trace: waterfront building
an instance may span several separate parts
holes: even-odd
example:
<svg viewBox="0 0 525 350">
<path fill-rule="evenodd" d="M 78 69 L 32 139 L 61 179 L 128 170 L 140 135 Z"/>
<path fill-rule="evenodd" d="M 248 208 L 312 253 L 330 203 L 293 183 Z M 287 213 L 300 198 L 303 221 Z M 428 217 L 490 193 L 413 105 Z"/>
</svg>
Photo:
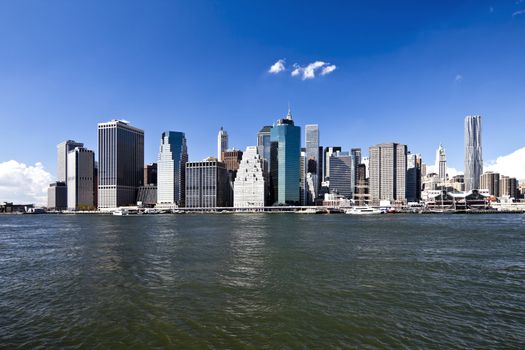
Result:
<svg viewBox="0 0 525 350">
<path fill-rule="evenodd" d="M 157 203 L 157 185 L 151 184 L 147 184 L 138 188 L 137 199 L 137 204 L 139 204 L 143 207 L 149 208 L 154 207 Z"/>
<path fill-rule="evenodd" d="M 441 143 L 436 151 L 436 153 L 435 168 L 439 178 L 443 181 L 447 181 L 447 174 L 446 155 L 445 150 L 442 145 Z"/>
<path fill-rule="evenodd" d="M 47 210 L 56 210 L 58 211 L 67 209 L 67 186 L 65 182 L 57 181 L 58 182 L 51 183 L 48 188 L 48 195 Z"/>
<path fill-rule="evenodd" d="M 300 169 L 300 186 L 299 184 L 300 192 L 300 198 L 299 202 L 302 206 L 306 205 L 307 201 L 308 193 L 307 195 L 306 174 L 306 151 L 304 147 L 301 150 L 299 159 Z"/>
<path fill-rule="evenodd" d="M 501 174 L 490 171 L 488 171 L 481 175 L 480 183 L 481 189 L 486 189 L 491 196 L 498 197 L 500 196 L 500 175 Z"/>
<path fill-rule="evenodd" d="M 82 147 L 77 147 L 68 153 L 67 162 L 67 204 L 68 210 L 91 210 L 95 209 L 94 188 L 94 168 L 95 160 L 94 152 Z"/>
<path fill-rule="evenodd" d="M 407 146 L 399 143 L 386 143 L 373 146 L 369 148 L 370 164 L 370 179 L 369 181 L 371 200 L 374 204 L 379 204 L 383 199 L 391 202 L 398 201 L 404 201 L 406 197 L 406 182 L 407 160 Z"/>
<path fill-rule="evenodd" d="M 203 208 L 226 207 L 231 206 L 229 192 L 229 177 L 224 163 L 213 158 L 209 158 L 202 161 L 186 163 L 186 196 L 185 205 L 189 208 Z"/>
<path fill-rule="evenodd" d="M 300 127 L 294 125 L 290 109 L 286 117 L 278 120 L 276 124 L 271 130 L 270 175 L 271 191 L 271 196 L 272 200 L 275 205 L 297 205 L 300 201 L 300 148 L 301 140 Z"/>
<path fill-rule="evenodd" d="M 517 198 L 517 190 L 519 187 L 517 179 L 502 175 L 500 178 L 500 196 L 502 197 L 506 197 Z"/>
<path fill-rule="evenodd" d="M 257 144 L 258 152 L 262 159 L 268 164 L 270 160 L 270 149 L 271 145 L 270 136 L 272 126 L 265 126 L 258 132 L 257 137 Z"/>
<path fill-rule="evenodd" d="M 481 127 L 481 116 L 466 116 L 464 122 L 464 138 L 465 152 L 464 167 L 465 191 L 469 191 L 480 188 L 480 179 L 483 167 L 482 152 Z"/>
<path fill-rule="evenodd" d="M 316 124 L 309 124 L 305 126 L 305 170 L 306 174 L 310 174 L 310 176 L 306 175 L 309 179 L 311 186 L 306 186 L 307 194 L 307 204 L 313 204 L 319 193 L 320 178 L 322 174 L 319 165 L 319 145 L 320 141 L 319 132 L 319 126 Z"/>
<path fill-rule="evenodd" d="M 158 170 L 157 173 L 158 182 L 157 187 L 157 203 L 162 206 L 175 206 L 179 207 L 184 206 L 185 176 L 185 166 L 188 161 L 187 144 L 184 132 L 170 131 L 166 131 L 162 133 L 160 146 L 157 163 Z"/>
<path fill-rule="evenodd" d="M 99 159 L 98 163 L 99 167 L 98 208 L 112 208 L 123 206 L 136 205 L 136 200 L 137 188 L 143 184 L 144 168 L 144 131 L 130 125 L 127 121 L 119 120 L 114 120 L 98 124 L 98 155 Z"/>
<path fill-rule="evenodd" d="M 329 160 L 332 154 L 336 153 L 334 152 L 342 151 L 342 148 L 339 146 L 331 146 L 329 147 L 325 147 L 323 157 L 323 165 L 324 163 L 323 173 L 322 178 L 323 176 L 323 181 L 328 181 L 330 177 L 330 167 Z"/>
<path fill-rule="evenodd" d="M 329 157 L 330 167 L 330 178 L 329 185 L 330 193 L 334 193 L 343 196 L 348 199 L 352 199 L 354 189 L 353 180 L 355 171 L 353 168 L 353 156 L 348 152 L 337 151 Z"/>
<path fill-rule="evenodd" d="M 453 176 L 451 180 L 451 185 L 456 192 L 461 192 L 465 191 L 464 180 L 464 175 L 455 175 L 457 176 Z"/>
<path fill-rule="evenodd" d="M 217 157 L 218 161 L 223 161 L 223 152 L 227 150 L 228 148 L 228 133 L 221 127 L 218 133 L 217 142 Z"/>
<path fill-rule="evenodd" d="M 357 170 L 358 165 L 362 163 L 362 152 L 361 148 L 352 148 L 350 152 L 352 159 L 353 178 L 352 179 L 352 188 L 356 188 L 355 187 L 357 183 L 357 173 L 356 168 Z"/>
<path fill-rule="evenodd" d="M 71 140 L 67 140 L 57 145 L 57 181 L 67 183 L 67 157 L 69 152 L 73 150 L 77 147 L 84 147 L 85 144 Z"/>
<path fill-rule="evenodd" d="M 253 207 L 261 207 L 265 206 L 266 188 L 267 183 L 264 168 L 264 161 L 258 152 L 258 148 L 255 146 L 249 146 L 243 154 L 242 152 L 242 158 L 238 168 L 234 183 L 234 207 L 240 208 Z"/>
<path fill-rule="evenodd" d="M 408 202 L 418 202 L 421 197 L 421 165 L 422 163 L 420 154 L 413 154 L 409 153 L 407 156 L 407 162 L 406 185 L 406 198 Z"/>
<path fill-rule="evenodd" d="M 157 177 L 158 167 L 157 163 L 151 163 L 144 166 L 144 179 L 143 183 L 146 185 L 157 185 Z"/>
</svg>

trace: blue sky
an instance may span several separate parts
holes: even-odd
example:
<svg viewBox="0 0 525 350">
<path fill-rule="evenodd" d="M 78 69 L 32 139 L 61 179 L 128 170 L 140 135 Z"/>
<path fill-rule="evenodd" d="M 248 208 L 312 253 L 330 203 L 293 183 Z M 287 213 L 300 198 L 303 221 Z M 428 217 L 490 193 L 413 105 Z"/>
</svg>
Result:
<svg viewBox="0 0 525 350">
<path fill-rule="evenodd" d="M 243 148 L 256 143 L 256 131 L 286 114 L 289 101 L 297 124 L 319 123 L 322 144 L 367 148 L 376 143 L 396 141 L 408 144 L 410 151 L 422 154 L 426 162 L 433 163 L 436 149 L 440 142 L 445 145 L 450 166 L 463 170 L 463 117 L 468 114 L 482 114 L 484 160 L 490 161 L 524 147 L 525 105 L 525 2 L 521 1 L 330 1 L 316 2 L 294 1 L 52 1 L 0 0 L 0 163 L 11 160 L 28 164 L 39 162 L 54 176 L 56 164 L 56 144 L 66 139 L 75 139 L 96 150 L 96 123 L 122 117 L 145 130 L 146 162 L 155 161 L 162 130 L 185 131 L 191 160 L 215 154 L 217 130 L 223 125 L 230 135 L 230 147 Z M 329 74 L 305 80 L 290 76 L 293 64 L 306 65 L 319 60 L 335 65 L 337 69 Z M 285 59 L 287 70 L 274 75 L 267 71 L 279 59 Z"/>
</svg>

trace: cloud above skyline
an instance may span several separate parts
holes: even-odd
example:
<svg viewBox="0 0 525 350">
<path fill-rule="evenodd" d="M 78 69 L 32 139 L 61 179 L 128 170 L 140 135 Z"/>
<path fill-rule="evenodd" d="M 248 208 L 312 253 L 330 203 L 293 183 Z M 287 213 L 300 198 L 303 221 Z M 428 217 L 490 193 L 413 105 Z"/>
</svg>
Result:
<svg viewBox="0 0 525 350">
<path fill-rule="evenodd" d="M 272 65 L 268 71 L 268 73 L 273 74 L 277 74 L 285 70 L 285 59 L 279 59 Z"/>
<path fill-rule="evenodd" d="M 521 16 L 519 15 L 524 15 L 525 13 L 525 9 L 521 10 L 519 10 L 514 12 L 512 15 L 512 17 Z"/>
<path fill-rule="evenodd" d="M 46 171 L 42 163 L 38 162 L 34 165 L 27 165 L 13 160 L 0 163 L 0 201 L 5 201 L 26 204 L 33 203 L 39 205 L 46 205 L 47 201 L 47 189 L 52 180 L 52 175 Z"/>
<path fill-rule="evenodd" d="M 523 147 L 507 155 L 502 156 L 498 157 L 495 161 L 490 162 L 484 167 L 484 171 L 492 171 L 497 172 L 501 175 L 505 175 L 507 176 L 514 177 L 521 181 L 525 181 L 525 147 Z"/>
</svg>

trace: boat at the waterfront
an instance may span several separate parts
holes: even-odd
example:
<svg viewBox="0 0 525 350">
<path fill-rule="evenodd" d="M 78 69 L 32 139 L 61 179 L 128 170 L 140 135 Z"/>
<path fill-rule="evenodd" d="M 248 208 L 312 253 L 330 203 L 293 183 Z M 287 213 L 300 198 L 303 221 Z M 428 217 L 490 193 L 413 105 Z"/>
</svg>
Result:
<svg viewBox="0 0 525 350">
<path fill-rule="evenodd" d="M 125 216 L 129 215 L 129 211 L 127 209 L 123 208 L 119 208 L 112 212 L 112 215 L 117 216 Z"/>
<path fill-rule="evenodd" d="M 354 207 L 345 211 L 345 214 L 358 215 L 367 215 L 380 214 L 384 213 L 380 209 L 367 206 L 364 206 L 360 207 Z"/>
</svg>

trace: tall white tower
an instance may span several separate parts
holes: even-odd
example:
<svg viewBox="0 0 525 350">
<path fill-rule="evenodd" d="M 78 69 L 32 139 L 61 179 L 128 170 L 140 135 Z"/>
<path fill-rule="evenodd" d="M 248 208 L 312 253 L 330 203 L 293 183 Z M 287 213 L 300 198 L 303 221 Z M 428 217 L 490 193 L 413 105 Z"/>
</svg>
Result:
<svg viewBox="0 0 525 350">
<path fill-rule="evenodd" d="M 219 161 L 223 161 L 223 152 L 227 150 L 228 148 L 228 133 L 221 127 L 218 133 L 217 145 L 218 149 L 218 153 L 217 158 Z"/>
<path fill-rule="evenodd" d="M 447 176 L 446 154 L 445 150 L 442 145 L 441 143 L 436 151 L 436 154 L 435 167 L 438 174 L 440 180 L 445 181 Z"/>
</svg>

